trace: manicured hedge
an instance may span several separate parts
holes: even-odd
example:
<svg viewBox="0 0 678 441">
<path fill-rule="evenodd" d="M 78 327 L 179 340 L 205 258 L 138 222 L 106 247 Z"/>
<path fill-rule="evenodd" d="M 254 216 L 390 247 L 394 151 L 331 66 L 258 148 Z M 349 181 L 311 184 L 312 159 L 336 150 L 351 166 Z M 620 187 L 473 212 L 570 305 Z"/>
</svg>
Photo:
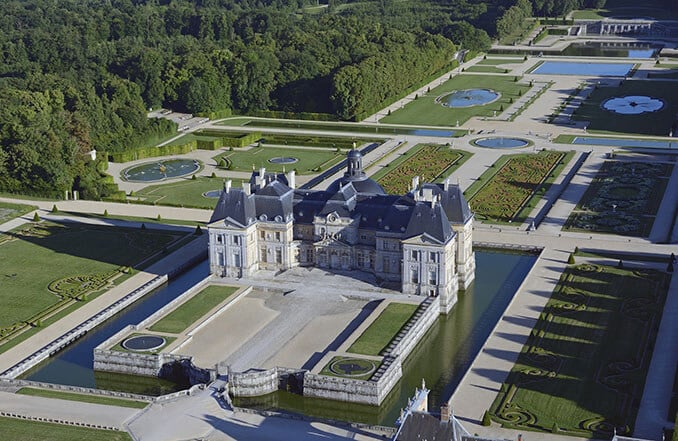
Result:
<svg viewBox="0 0 678 441">
<path fill-rule="evenodd" d="M 117 162 L 122 163 L 140 159 L 155 157 L 174 155 L 182 154 L 190 152 L 197 148 L 197 141 L 191 141 L 185 144 L 146 147 L 129 150 L 123 152 L 113 153 L 109 155 L 109 160 L 112 162 Z"/>
</svg>

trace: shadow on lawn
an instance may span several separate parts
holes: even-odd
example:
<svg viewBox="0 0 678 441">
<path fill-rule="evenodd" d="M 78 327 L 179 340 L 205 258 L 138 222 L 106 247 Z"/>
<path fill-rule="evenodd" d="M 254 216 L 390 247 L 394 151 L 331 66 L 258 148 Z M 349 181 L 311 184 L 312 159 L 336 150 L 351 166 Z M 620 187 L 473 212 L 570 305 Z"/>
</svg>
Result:
<svg viewBox="0 0 678 441">
<path fill-rule="evenodd" d="M 80 224 L 69 222 L 50 221 L 33 224 L 17 232 L 5 233 L 12 237 L 55 252 L 54 264 L 59 265 L 60 254 L 117 265 L 137 267 L 146 259 L 158 252 L 167 253 L 169 245 L 175 240 L 185 235 L 185 232 L 173 231 L 101 226 Z"/>
</svg>

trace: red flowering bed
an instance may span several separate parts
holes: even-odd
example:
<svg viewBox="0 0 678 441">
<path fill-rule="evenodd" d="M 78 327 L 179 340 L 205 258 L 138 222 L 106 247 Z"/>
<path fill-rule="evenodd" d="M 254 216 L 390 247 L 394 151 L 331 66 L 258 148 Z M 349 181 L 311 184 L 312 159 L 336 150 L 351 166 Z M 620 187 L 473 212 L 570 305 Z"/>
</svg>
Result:
<svg viewBox="0 0 678 441">
<path fill-rule="evenodd" d="M 433 182 L 447 169 L 461 159 L 463 156 L 460 152 L 450 149 L 449 147 L 436 145 L 425 145 L 416 153 L 378 180 L 387 193 L 392 194 L 404 194 L 410 189 L 411 181 L 414 176 L 419 176 L 422 182 Z"/>
<path fill-rule="evenodd" d="M 501 222 L 507 222 L 513 219 L 542 182 L 548 177 L 554 167 L 564 158 L 565 154 L 561 152 L 543 151 L 536 154 L 517 155 L 510 158 L 497 172 L 469 201 L 472 208 L 479 217 Z"/>
</svg>

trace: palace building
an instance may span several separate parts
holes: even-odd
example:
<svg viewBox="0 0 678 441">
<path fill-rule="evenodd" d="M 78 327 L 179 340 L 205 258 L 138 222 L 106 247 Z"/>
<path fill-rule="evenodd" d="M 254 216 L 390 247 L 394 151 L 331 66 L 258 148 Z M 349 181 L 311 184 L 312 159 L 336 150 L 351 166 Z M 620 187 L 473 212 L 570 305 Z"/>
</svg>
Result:
<svg viewBox="0 0 678 441">
<path fill-rule="evenodd" d="M 267 173 L 264 168 L 253 172 L 250 180 L 237 189 L 227 180 L 208 227 L 209 233 L 209 256 L 211 273 L 223 277 L 247 277 L 259 270 L 283 271 L 298 266 L 310 266 L 340 271 L 359 270 L 374 274 L 378 280 L 399 283 L 404 294 L 440 296 L 441 313 L 447 313 L 456 302 L 458 290 L 467 288 L 474 278 L 475 260 L 472 248 L 473 214 L 459 187 L 448 180 L 443 184 L 419 183 L 419 177 L 413 177 L 411 189 L 406 195 L 390 195 L 375 181 L 367 177 L 362 168 L 362 154 L 356 150 L 348 152 L 346 173 L 324 190 L 304 190 L 295 188 L 295 173 Z"/>
</svg>

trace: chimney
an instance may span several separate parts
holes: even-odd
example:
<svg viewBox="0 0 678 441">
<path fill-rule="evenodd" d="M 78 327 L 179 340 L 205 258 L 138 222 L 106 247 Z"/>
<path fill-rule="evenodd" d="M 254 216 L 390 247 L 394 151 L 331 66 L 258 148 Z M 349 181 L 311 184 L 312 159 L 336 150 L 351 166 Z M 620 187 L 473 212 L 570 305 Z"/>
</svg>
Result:
<svg viewBox="0 0 678 441">
<path fill-rule="evenodd" d="M 423 188 L 422 191 L 422 199 L 423 201 L 432 202 L 433 200 L 433 190 L 430 188 Z"/>
<path fill-rule="evenodd" d="M 232 185 L 232 180 L 229 179 L 224 181 L 224 192 L 229 193 Z"/>
<path fill-rule="evenodd" d="M 248 182 L 243 182 L 243 189 L 246 195 L 250 195 L 251 193 L 251 184 Z"/>
<path fill-rule="evenodd" d="M 449 405 L 445 404 L 444 403 L 441 407 L 440 412 L 441 423 L 449 423 L 451 414 Z"/>
<path fill-rule="evenodd" d="M 296 187 L 295 172 L 296 171 L 292 170 L 287 173 L 288 186 L 293 189 Z"/>
<path fill-rule="evenodd" d="M 416 191 L 418 189 L 419 185 L 419 176 L 416 176 L 412 178 L 412 191 Z"/>
<path fill-rule="evenodd" d="M 452 183 L 451 181 L 451 177 L 447 177 L 444 182 L 444 190 L 447 192 L 449 192 L 451 188 Z"/>
</svg>

